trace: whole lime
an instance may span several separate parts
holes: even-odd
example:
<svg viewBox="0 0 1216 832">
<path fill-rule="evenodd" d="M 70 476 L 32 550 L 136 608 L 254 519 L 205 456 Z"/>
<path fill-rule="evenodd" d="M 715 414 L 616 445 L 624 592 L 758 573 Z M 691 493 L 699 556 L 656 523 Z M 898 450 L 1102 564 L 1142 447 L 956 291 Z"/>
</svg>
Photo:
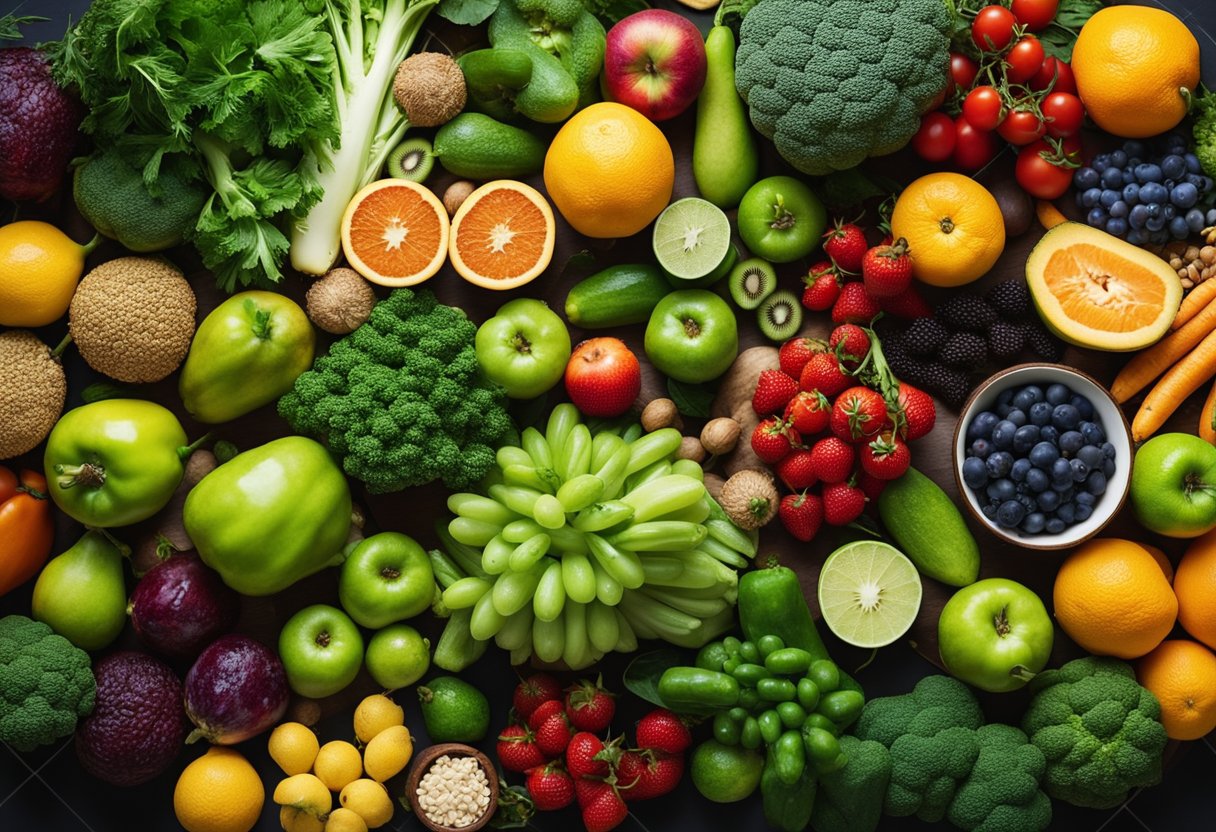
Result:
<svg viewBox="0 0 1216 832">
<path fill-rule="evenodd" d="M 485 696 L 475 687 L 455 677 L 449 676 L 439 676 L 418 688 L 420 707 L 428 735 L 433 743 L 446 742 L 478 742 L 484 738 L 489 728 L 489 705 Z"/>
<path fill-rule="evenodd" d="M 710 738 L 695 749 L 692 756 L 690 771 L 692 782 L 703 797 L 713 802 L 726 803 L 741 801 L 751 795 L 759 784 L 764 764 L 764 758 L 759 752 L 738 746 L 728 746 Z"/>
</svg>

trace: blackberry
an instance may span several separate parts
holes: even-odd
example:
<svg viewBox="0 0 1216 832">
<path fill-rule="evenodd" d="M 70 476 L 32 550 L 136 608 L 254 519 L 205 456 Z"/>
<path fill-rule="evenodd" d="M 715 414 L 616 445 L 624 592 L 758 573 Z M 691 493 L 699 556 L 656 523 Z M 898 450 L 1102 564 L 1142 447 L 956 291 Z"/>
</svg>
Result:
<svg viewBox="0 0 1216 832">
<path fill-rule="evenodd" d="M 904 344 L 908 353 L 913 356 L 928 357 L 935 355 L 949 338 L 950 332 L 936 318 L 920 318 L 913 321 L 908 327 L 904 334 Z"/>
<path fill-rule="evenodd" d="M 1020 279 L 1010 279 L 997 284 L 986 294 L 986 300 L 990 307 L 999 315 L 1005 318 L 1020 318 L 1029 314 L 1031 310 L 1031 297 L 1025 281 Z"/>
<path fill-rule="evenodd" d="M 994 358 L 1001 359 L 1012 358 L 1021 352 L 1026 343 L 1027 329 L 1024 325 L 998 321 L 989 329 L 987 342 L 989 351 Z"/>
<path fill-rule="evenodd" d="M 918 376 L 903 379 L 914 385 L 921 387 L 937 396 L 949 405 L 956 409 L 962 405 L 970 391 L 971 387 L 965 375 L 959 371 L 948 368 L 936 362 L 918 365 Z"/>
<path fill-rule="evenodd" d="M 959 332 L 950 336 L 938 353 L 938 361 L 947 367 L 964 370 L 974 370 L 983 365 L 987 359 L 987 351 L 985 341 L 981 336 L 968 332 Z"/>
<path fill-rule="evenodd" d="M 942 378 L 940 387 L 937 392 L 938 396 L 950 407 L 957 410 L 962 408 L 973 388 L 967 377 L 958 372 L 946 371 L 950 374 Z"/>
<path fill-rule="evenodd" d="M 1026 334 L 1026 344 L 1035 355 L 1048 362 L 1057 362 L 1063 357 L 1064 349 L 1064 344 L 1057 338 L 1040 325 L 1034 324 L 1029 327 Z"/>
<path fill-rule="evenodd" d="M 974 294 L 957 294 L 937 309 L 936 317 L 951 329 L 982 333 L 998 320 L 998 315 L 984 300 Z"/>
</svg>

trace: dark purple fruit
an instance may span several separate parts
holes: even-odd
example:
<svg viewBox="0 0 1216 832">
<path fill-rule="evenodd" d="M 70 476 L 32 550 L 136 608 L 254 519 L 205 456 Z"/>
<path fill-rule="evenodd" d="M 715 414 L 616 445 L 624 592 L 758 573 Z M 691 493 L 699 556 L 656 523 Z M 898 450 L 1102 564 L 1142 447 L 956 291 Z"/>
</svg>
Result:
<svg viewBox="0 0 1216 832">
<path fill-rule="evenodd" d="M 96 777 L 117 786 L 134 786 L 150 780 L 163 772 L 172 764 L 186 737 L 187 723 L 182 706 L 182 686 L 171 668 L 152 656 L 133 651 L 111 653 L 95 663 L 93 669 L 97 684 L 96 703 L 93 712 L 79 723 L 75 739 L 76 752 L 84 769 Z"/>
<path fill-rule="evenodd" d="M 12 200 L 45 200 L 59 188 L 73 155 L 84 110 L 79 101 L 59 88 L 52 79 L 50 67 L 43 53 L 28 47 L 0 49 L 0 197 Z"/>
<path fill-rule="evenodd" d="M 221 637 L 201 653 L 188 673 L 185 682 L 185 712 L 197 727 L 188 741 L 204 738 L 214 744 L 228 745 L 241 742 L 264 731 L 279 721 L 287 707 L 290 693 L 284 667 L 276 654 L 258 642 L 243 635 L 232 634 Z"/>
<path fill-rule="evenodd" d="M 209 568 L 193 553 L 177 553 L 158 563 L 138 582 L 131 599 L 130 615 L 134 630 L 144 643 L 156 652 L 178 659 L 193 659 L 209 644 L 235 625 L 239 609 L 239 598 L 236 592 L 223 583 L 218 574 Z"/>
</svg>

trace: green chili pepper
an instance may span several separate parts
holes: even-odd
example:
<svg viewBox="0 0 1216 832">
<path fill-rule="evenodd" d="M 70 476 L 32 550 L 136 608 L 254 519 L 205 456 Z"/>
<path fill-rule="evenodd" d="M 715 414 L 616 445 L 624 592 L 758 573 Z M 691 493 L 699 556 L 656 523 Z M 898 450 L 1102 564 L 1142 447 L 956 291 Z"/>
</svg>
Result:
<svg viewBox="0 0 1216 832">
<path fill-rule="evenodd" d="M 840 676 L 839 671 L 835 663 L 828 660 L 819 660 L 812 663 L 807 672 L 807 677 L 814 681 L 822 694 L 826 694 L 836 690 L 840 683 Z"/>
<path fill-rule="evenodd" d="M 784 730 L 784 726 L 779 714 L 775 709 L 769 709 L 761 713 L 757 720 L 763 741 L 769 745 L 775 744 Z"/>
<path fill-rule="evenodd" d="M 820 700 L 820 693 L 818 687 L 812 679 L 804 677 L 798 681 L 796 688 L 796 694 L 798 702 L 809 712 L 815 710 Z"/>
<path fill-rule="evenodd" d="M 774 635 L 767 635 L 760 638 L 757 642 L 757 646 L 759 650 L 761 657 L 766 660 L 769 655 L 784 648 L 785 644 L 781 637 Z"/>
<path fill-rule="evenodd" d="M 770 678 L 773 675 L 763 665 L 747 663 L 743 663 L 734 668 L 731 674 L 740 684 L 745 686 L 754 687 L 762 680 Z"/>
<path fill-rule="evenodd" d="M 776 710 L 785 728 L 790 729 L 796 729 L 801 727 L 805 721 L 808 713 L 796 702 L 790 701 L 780 703 L 776 706 Z"/>
</svg>

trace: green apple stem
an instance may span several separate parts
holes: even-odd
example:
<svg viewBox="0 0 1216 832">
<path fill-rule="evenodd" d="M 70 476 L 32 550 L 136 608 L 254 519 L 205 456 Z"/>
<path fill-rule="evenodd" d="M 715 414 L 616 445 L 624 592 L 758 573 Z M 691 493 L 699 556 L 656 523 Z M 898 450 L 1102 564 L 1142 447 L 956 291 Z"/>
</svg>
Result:
<svg viewBox="0 0 1216 832">
<path fill-rule="evenodd" d="M 1184 491 L 1185 497 L 1189 500 L 1194 492 L 1198 491 L 1202 491 L 1210 494 L 1216 492 L 1216 485 L 1209 484 L 1200 479 L 1198 475 L 1189 472 L 1184 478 Z"/>
<path fill-rule="evenodd" d="M 994 617 L 994 625 L 997 635 L 1002 638 L 1008 636 L 1011 630 L 1007 616 L 1007 607 L 1002 607 L 1001 611 Z"/>
<path fill-rule="evenodd" d="M 1010 674 L 1011 676 L 1024 682 L 1028 682 L 1034 678 L 1037 674 L 1025 667 L 1020 665 L 1016 665 L 1010 669 Z"/>
<path fill-rule="evenodd" d="M 97 488 L 104 484 L 106 477 L 106 472 L 104 467 L 98 463 L 92 462 L 86 462 L 80 465 L 71 465 L 57 464 L 53 466 L 54 472 L 59 475 L 57 482 L 60 488 L 67 489 L 77 486 L 83 486 L 87 488 Z"/>
<path fill-rule="evenodd" d="M 796 216 L 785 207 L 783 195 L 777 193 L 775 205 L 773 205 L 774 213 L 774 218 L 770 225 L 770 227 L 776 230 L 787 230 L 795 226 L 796 220 Z"/>
</svg>

